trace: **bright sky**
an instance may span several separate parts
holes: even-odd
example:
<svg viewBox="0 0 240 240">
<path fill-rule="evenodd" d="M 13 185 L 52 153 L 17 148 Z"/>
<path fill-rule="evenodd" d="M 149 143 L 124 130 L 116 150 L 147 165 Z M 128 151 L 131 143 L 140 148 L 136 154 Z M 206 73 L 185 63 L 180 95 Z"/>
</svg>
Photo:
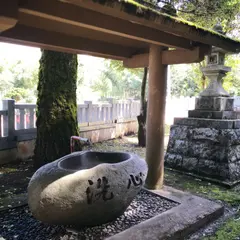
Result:
<svg viewBox="0 0 240 240">
<path fill-rule="evenodd" d="M 34 68 L 34 67 L 38 66 L 39 61 L 41 54 L 41 52 L 39 48 L 30 47 L 19 45 L 4 43 L 0 43 L 0 62 L 9 63 L 11 67 L 11 63 L 16 63 L 16 61 L 21 60 L 25 67 L 26 66 L 30 68 Z M 99 76 L 100 71 L 103 67 L 103 58 L 99 58 L 85 55 L 81 55 L 78 61 L 84 64 L 84 82 L 87 83 L 83 85 L 87 88 L 82 91 L 81 92 L 81 99 L 88 100 L 95 100 L 96 98 L 95 93 L 91 91 L 90 93 L 87 85 L 91 82 L 96 81 Z"/>
<path fill-rule="evenodd" d="M 6 43 L 1 43 L 0 41 L 0 56 L 1 60 L 4 59 L 15 62 L 16 60 L 20 60 L 21 59 L 22 61 L 31 65 L 35 64 L 39 61 L 41 54 L 41 52 L 39 48 L 29 47 L 21 45 L 12 44 Z M 81 55 L 81 62 L 85 62 L 83 63 L 88 66 L 93 68 L 96 64 L 102 61 L 100 58 L 93 57 L 85 55 Z"/>
<path fill-rule="evenodd" d="M 21 59 L 24 62 L 30 65 L 33 65 L 38 63 L 41 53 L 39 48 L 28 47 L 19 45 L 4 43 L 0 43 L 0 56 L 1 60 L 6 59 L 9 61 L 13 60 L 12 61 L 14 62 Z"/>
<path fill-rule="evenodd" d="M 13 62 L 13 63 L 19 60 L 21 60 L 24 64 L 25 65 L 29 66 L 30 68 L 35 66 L 38 65 L 39 60 L 41 55 L 41 52 L 39 48 L 30 47 L 19 45 L 4 43 L 0 43 L 0 62 L 6 61 L 10 63 Z M 103 63 L 102 64 L 103 59 L 101 58 L 93 57 L 85 55 L 81 55 L 80 58 L 80 62 L 84 64 L 85 70 L 85 77 L 90 79 L 96 77 Z"/>
<path fill-rule="evenodd" d="M 41 54 L 41 52 L 39 48 L 30 47 L 19 45 L 4 43 L 0 43 L 0 63 L 2 63 L 6 66 L 10 66 L 20 60 L 21 60 L 22 64 L 30 69 L 38 67 L 39 61 Z M 92 92 L 88 87 L 89 83 L 94 81 L 99 77 L 100 71 L 103 67 L 103 59 L 95 57 L 84 55 L 79 56 L 79 60 L 84 66 L 84 80 L 85 84 L 84 84 L 86 89 L 80 92 L 81 96 L 79 97 L 83 100 L 96 100 L 96 93 Z"/>
</svg>

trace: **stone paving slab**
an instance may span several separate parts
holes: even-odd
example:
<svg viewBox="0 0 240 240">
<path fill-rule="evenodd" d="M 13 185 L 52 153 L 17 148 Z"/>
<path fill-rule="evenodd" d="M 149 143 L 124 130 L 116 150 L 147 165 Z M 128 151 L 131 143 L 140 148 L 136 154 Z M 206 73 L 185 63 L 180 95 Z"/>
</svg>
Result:
<svg viewBox="0 0 240 240">
<path fill-rule="evenodd" d="M 161 239 L 183 239 L 188 235 L 196 231 L 200 228 L 213 221 L 222 215 L 224 211 L 224 207 L 212 201 L 193 195 L 189 193 L 183 192 L 170 187 L 165 187 L 161 190 L 153 191 L 154 193 L 171 200 L 180 203 L 179 205 L 167 211 L 141 223 L 130 228 L 120 233 L 108 238 L 108 240 L 135 240 L 135 239 L 139 240 L 152 239 L 150 240 Z"/>
</svg>

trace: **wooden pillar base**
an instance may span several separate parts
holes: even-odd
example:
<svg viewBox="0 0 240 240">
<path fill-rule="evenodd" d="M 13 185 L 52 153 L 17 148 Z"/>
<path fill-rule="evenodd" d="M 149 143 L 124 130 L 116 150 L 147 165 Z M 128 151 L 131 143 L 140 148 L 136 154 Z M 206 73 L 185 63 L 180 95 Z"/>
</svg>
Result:
<svg viewBox="0 0 240 240">
<path fill-rule="evenodd" d="M 148 98 L 147 117 L 146 140 L 146 159 L 148 166 L 148 173 L 146 181 L 146 187 L 150 189 L 156 189 L 161 188 L 163 184 L 164 168 L 164 133 L 165 111 L 165 107 L 167 87 L 167 65 L 162 64 L 162 54 L 163 48 L 159 46 L 153 45 L 150 47 L 149 62 L 149 78 L 148 85 L 149 83 Z"/>
</svg>

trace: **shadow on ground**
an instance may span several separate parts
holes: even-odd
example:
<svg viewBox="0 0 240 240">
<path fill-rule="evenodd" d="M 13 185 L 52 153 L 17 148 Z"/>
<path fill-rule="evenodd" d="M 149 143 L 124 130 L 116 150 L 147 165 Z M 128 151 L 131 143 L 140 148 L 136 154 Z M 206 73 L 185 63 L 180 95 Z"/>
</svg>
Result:
<svg viewBox="0 0 240 240">
<path fill-rule="evenodd" d="M 28 160 L 30 161 L 18 162 L 14 163 L 6 164 L 0 167 L 0 209 L 4 209 L 9 207 L 16 206 L 23 204 L 26 200 L 26 191 L 28 183 L 30 179 L 34 172 L 32 161 L 33 160 Z"/>
<path fill-rule="evenodd" d="M 225 206 L 225 215 L 220 219 L 206 228 L 201 230 L 190 238 L 191 239 L 228 240 L 236 240 L 240 239 L 240 192 L 239 187 L 232 189 L 227 189 L 221 186 L 210 183 L 196 178 L 165 169 L 165 184 L 181 190 L 188 191 L 196 195 L 207 198 L 222 204 Z M 0 167 L 0 210 L 21 205 L 26 202 L 26 192 L 28 183 L 33 173 L 34 173 L 32 161 L 29 160 L 21 163 L 12 163 Z M 91 149 L 103 151 L 122 151 L 133 152 L 145 159 L 145 148 L 137 147 L 137 140 L 136 136 L 129 136 L 94 144 L 84 149 Z M 168 139 L 166 136 L 165 142 L 166 144 Z"/>
</svg>

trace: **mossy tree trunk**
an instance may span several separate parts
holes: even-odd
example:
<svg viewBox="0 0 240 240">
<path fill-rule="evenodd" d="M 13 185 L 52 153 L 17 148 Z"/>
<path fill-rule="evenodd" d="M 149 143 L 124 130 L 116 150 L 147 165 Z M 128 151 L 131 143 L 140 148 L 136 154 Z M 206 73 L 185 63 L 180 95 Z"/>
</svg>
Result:
<svg viewBox="0 0 240 240">
<path fill-rule="evenodd" d="M 42 55 L 40 60 L 37 107 L 37 137 L 36 141 L 34 163 L 36 168 L 53 161 L 65 155 L 70 153 L 70 137 L 73 135 L 79 135 L 77 116 L 76 89 L 77 75 L 77 55 L 70 54 L 51 51 L 46 50 L 42 50 Z"/>
<path fill-rule="evenodd" d="M 142 147 L 145 147 L 146 145 L 146 125 L 147 107 L 147 103 L 145 98 L 146 92 L 146 86 L 148 71 L 148 67 L 145 67 L 144 69 L 144 73 L 141 88 L 141 105 L 140 114 L 141 115 L 137 116 L 139 128 L 138 126 L 138 145 Z"/>
</svg>

